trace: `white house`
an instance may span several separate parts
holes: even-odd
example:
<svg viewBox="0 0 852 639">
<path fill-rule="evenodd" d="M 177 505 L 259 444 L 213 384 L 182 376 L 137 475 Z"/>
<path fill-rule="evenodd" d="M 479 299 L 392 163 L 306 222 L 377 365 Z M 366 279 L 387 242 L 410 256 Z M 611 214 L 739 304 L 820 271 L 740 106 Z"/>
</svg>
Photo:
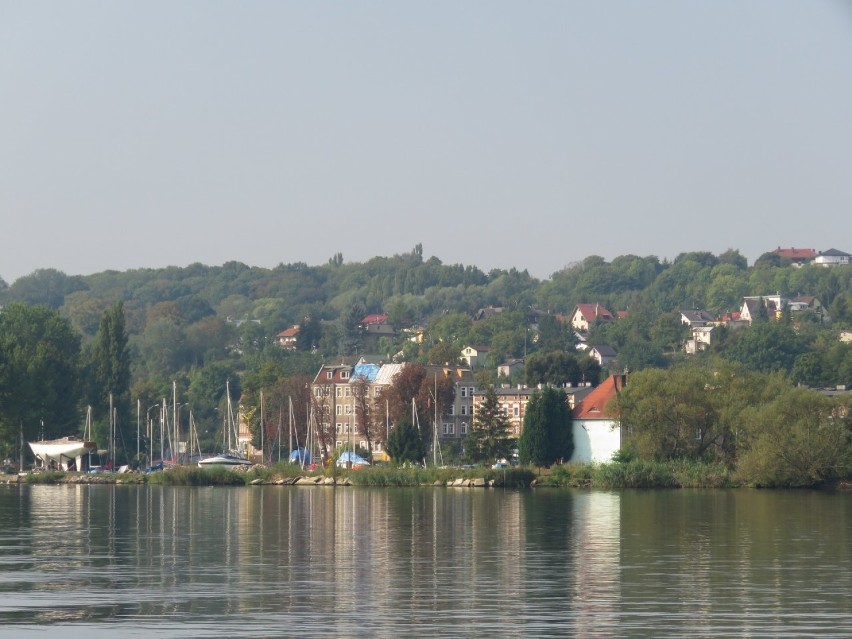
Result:
<svg viewBox="0 0 852 639">
<path fill-rule="evenodd" d="M 814 258 L 813 263 L 817 265 L 828 266 L 846 265 L 850 264 L 850 254 L 833 248 L 820 253 Z"/>
<path fill-rule="evenodd" d="M 612 375 L 578 403 L 574 408 L 572 425 L 574 441 L 574 451 L 570 461 L 580 463 L 602 463 L 610 461 L 612 457 L 621 447 L 621 433 L 620 424 L 609 411 L 610 403 L 627 383 L 627 374 Z"/>
</svg>

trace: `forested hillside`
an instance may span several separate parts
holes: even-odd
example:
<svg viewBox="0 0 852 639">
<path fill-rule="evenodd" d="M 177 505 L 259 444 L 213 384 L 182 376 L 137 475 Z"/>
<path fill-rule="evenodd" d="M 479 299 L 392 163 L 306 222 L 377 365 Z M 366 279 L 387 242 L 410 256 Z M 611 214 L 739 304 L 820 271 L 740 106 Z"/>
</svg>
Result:
<svg viewBox="0 0 852 639">
<path fill-rule="evenodd" d="M 86 405 L 95 406 L 96 421 L 103 427 L 107 388 L 126 367 L 130 392 L 116 392 L 119 409 L 126 423 L 134 422 L 138 403 L 143 411 L 173 393 L 173 382 L 200 421 L 212 424 L 228 378 L 238 392 L 252 393 L 278 383 L 305 384 L 323 362 L 341 356 L 372 354 L 406 360 L 442 362 L 457 358 L 463 345 L 486 346 L 482 375 L 496 382 L 496 366 L 509 358 L 528 359 L 544 381 L 553 381 L 541 367 L 546 354 L 558 380 L 562 365 L 576 372 L 589 363 L 574 356 L 576 336 L 564 322 L 578 303 L 598 304 L 620 314 L 616 321 L 592 325 L 587 343 L 610 345 L 619 355 L 608 367 L 633 371 L 685 362 L 684 341 L 690 336 L 679 315 L 682 309 L 703 309 L 714 317 L 739 310 L 746 295 L 814 296 L 821 302 L 820 312 L 779 313 L 777 317 L 735 332 L 721 325 L 711 347 L 692 358 L 724 357 L 758 372 L 783 372 L 794 383 L 822 386 L 852 383 L 852 346 L 839 341 L 840 328 L 852 327 L 852 267 L 795 266 L 768 252 L 751 267 L 735 249 L 722 254 L 684 253 L 669 263 L 652 256 L 589 257 L 540 281 L 520 269 L 483 271 L 472 265 L 445 265 L 436 256 L 425 259 L 420 244 L 408 253 L 348 264 L 339 253 L 322 265 L 282 264 L 269 270 L 232 262 L 219 266 L 196 265 L 72 276 L 46 268 L 0 288 L 3 358 L 0 362 L 0 419 L 7 441 L 19 422 L 38 423 L 45 413 L 45 391 L 21 386 L 44 384 L 44 380 L 23 381 L 26 357 L 54 358 L 57 370 L 76 370 L 75 382 L 50 393 L 53 412 L 72 405 L 74 414 L 44 426 L 58 434 L 70 423 L 81 423 Z M 370 336 L 360 323 L 368 314 L 385 314 L 393 332 Z M 296 325 L 301 327 L 294 352 L 282 349 L 274 339 L 280 331 Z M 52 330 L 60 347 L 47 353 L 28 325 Z M 500 309 L 474 322 L 478 309 Z M 12 398 L 32 397 L 26 411 Z M 42 305 L 36 323 L 27 320 Z M 512 381 L 525 381 L 523 370 Z"/>
</svg>

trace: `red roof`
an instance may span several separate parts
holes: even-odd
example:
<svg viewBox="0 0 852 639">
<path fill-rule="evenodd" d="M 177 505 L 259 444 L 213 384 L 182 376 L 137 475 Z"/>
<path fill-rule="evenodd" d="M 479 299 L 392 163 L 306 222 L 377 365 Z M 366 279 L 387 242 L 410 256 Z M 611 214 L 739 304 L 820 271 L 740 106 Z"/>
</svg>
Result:
<svg viewBox="0 0 852 639">
<path fill-rule="evenodd" d="M 577 308 L 580 312 L 585 320 L 590 322 L 598 318 L 605 320 L 612 320 L 613 318 L 612 314 L 605 308 L 598 304 L 578 304 Z"/>
<path fill-rule="evenodd" d="M 363 325 L 378 324 L 383 324 L 387 323 L 388 318 L 387 314 L 373 314 L 367 316 L 363 318 L 361 322 Z"/>
<path fill-rule="evenodd" d="M 278 338 L 286 338 L 295 337 L 299 334 L 300 330 L 299 326 L 295 326 L 284 330 L 278 334 Z"/>
<path fill-rule="evenodd" d="M 783 249 L 779 247 L 773 253 L 785 258 L 793 260 L 807 260 L 814 259 L 818 254 L 814 249 L 790 248 L 785 248 Z"/>
<path fill-rule="evenodd" d="M 612 375 L 599 385 L 576 406 L 573 411 L 573 417 L 576 419 L 613 419 L 614 416 L 609 414 L 606 409 L 607 405 L 618 393 L 626 384 L 626 375 Z"/>
</svg>

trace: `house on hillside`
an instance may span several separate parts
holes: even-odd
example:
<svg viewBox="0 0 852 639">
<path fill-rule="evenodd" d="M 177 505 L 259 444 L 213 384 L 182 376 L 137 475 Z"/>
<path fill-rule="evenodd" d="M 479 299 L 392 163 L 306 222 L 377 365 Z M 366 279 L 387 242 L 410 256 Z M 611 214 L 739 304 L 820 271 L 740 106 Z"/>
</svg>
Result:
<svg viewBox="0 0 852 639">
<path fill-rule="evenodd" d="M 482 345 L 470 346 L 466 346 L 462 349 L 460 359 L 465 362 L 468 367 L 472 368 L 484 365 L 484 359 L 490 350 L 488 346 Z"/>
<path fill-rule="evenodd" d="M 691 327 L 705 326 L 715 321 L 715 318 L 704 310 L 693 309 L 695 310 L 681 310 L 681 324 Z"/>
<path fill-rule="evenodd" d="M 810 264 L 818 255 L 814 249 L 790 248 L 783 248 L 779 247 L 775 250 L 772 253 L 786 259 L 790 260 L 793 265 L 798 267 Z"/>
<path fill-rule="evenodd" d="M 510 378 L 515 374 L 524 370 L 524 359 L 508 359 L 497 367 L 497 373 L 499 377 Z"/>
<path fill-rule="evenodd" d="M 586 353 L 602 367 L 606 366 L 617 358 L 617 353 L 614 348 L 608 345 L 595 345 L 587 349 Z"/>
<path fill-rule="evenodd" d="M 833 248 L 820 253 L 814 258 L 813 262 L 815 265 L 828 266 L 833 266 L 850 265 L 850 254 Z"/>
<path fill-rule="evenodd" d="M 394 335 L 394 328 L 388 322 L 388 314 L 372 314 L 366 316 L 361 320 L 359 328 L 363 332 L 371 334 Z"/>
<path fill-rule="evenodd" d="M 282 349 L 295 351 L 300 329 L 299 325 L 293 325 L 293 326 L 282 331 L 276 336 L 277 343 Z"/>
<path fill-rule="evenodd" d="M 479 309 L 473 314 L 472 319 L 474 321 L 480 321 L 496 317 L 503 313 L 504 310 L 503 307 L 498 307 L 490 306 L 488 307 Z"/>
<path fill-rule="evenodd" d="M 685 350 L 687 354 L 695 354 L 705 350 L 711 345 L 713 336 L 714 326 L 696 326 L 691 329 L 691 337 L 685 342 Z"/>
<path fill-rule="evenodd" d="M 571 315 L 570 325 L 577 331 L 588 332 L 589 328 L 597 321 L 606 322 L 610 322 L 614 320 L 614 316 L 605 308 L 599 304 L 578 304 Z"/>
<path fill-rule="evenodd" d="M 621 447 L 621 430 L 619 422 L 611 411 L 612 402 L 627 384 L 627 374 L 612 375 L 579 402 L 574 408 L 572 426 L 574 441 L 574 452 L 570 461 L 578 463 L 604 463 L 610 461 L 612 457 Z"/>
<path fill-rule="evenodd" d="M 766 309 L 767 319 L 777 319 L 785 308 L 787 304 L 787 300 L 778 294 L 775 295 L 761 296 L 750 296 L 743 298 L 743 303 L 740 310 L 740 319 L 746 321 L 751 324 L 757 315 L 762 301 Z"/>
</svg>

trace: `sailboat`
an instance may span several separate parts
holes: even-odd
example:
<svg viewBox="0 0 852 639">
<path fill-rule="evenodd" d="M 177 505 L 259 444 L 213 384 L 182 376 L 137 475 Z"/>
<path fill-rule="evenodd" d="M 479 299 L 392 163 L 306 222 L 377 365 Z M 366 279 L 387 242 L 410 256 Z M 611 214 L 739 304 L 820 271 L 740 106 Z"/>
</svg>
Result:
<svg viewBox="0 0 852 639">
<path fill-rule="evenodd" d="M 227 409 L 224 418 L 223 431 L 223 446 L 227 437 L 227 447 L 225 452 L 198 461 L 198 467 L 202 468 L 219 466 L 224 467 L 249 466 L 253 465 L 253 462 L 245 457 L 240 451 L 235 450 L 231 450 L 230 444 L 232 435 L 238 446 L 239 441 L 238 432 L 238 427 L 234 418 L 231 401 L 229 386 L 229 382 L 226 382 Z"/>
</svg>

